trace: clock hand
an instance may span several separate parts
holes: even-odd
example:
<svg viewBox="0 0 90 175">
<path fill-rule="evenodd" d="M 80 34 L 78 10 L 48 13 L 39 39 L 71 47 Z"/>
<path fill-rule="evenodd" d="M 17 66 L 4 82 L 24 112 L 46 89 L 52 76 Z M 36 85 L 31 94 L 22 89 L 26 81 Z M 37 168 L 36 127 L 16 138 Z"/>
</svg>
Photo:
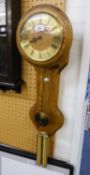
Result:
<svg viewBox="0 0 90 175">
<path fill-rule="evenodd" d="M 38 36 L 37 38 L 35 37 L 29 42 L 31 43 L 36 43 L 37 41 L 42 39 L 42 36 Z"/>
</svg>

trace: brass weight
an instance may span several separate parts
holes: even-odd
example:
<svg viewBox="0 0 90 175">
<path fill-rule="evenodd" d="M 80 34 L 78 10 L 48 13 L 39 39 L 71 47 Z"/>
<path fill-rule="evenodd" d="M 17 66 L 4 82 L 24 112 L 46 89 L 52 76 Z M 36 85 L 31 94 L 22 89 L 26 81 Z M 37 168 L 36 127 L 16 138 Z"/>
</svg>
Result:
<svg viewBox="0 0 90 175">
<path fill-rule="evenodd" d="M 48 151 L 48 139 L 49 137 L 47 133 L 46 132 L 42 132 L 38 134 L 37 139 L 37 165 L 42 165 L 43 167 L 47 167 L 47 163 Z"/>
<path fill-rule="evenodd" d="M 42 165 L 43 167 L 47 167 L 47 163 L 48 153 L 48 134 L 46 132 L 43 136 L 43 144 L 42 157 Z"/>
<path fill-rule="evenodd" d="M 43 140 L 42 135 L 40 132 L 37 137 L 37 165 L 41 165 L 42 161 L 42 148 L 43 144 L 42 146 L 43 142 L 42 138 Z"/>
</svg>

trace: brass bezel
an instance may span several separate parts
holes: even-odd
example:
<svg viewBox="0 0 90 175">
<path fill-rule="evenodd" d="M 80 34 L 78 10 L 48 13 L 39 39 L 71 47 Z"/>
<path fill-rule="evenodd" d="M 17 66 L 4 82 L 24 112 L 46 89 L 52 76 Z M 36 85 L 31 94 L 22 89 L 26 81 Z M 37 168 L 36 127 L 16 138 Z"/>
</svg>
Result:
<svg viewBox="0 0 90 175">
<path fill-rule="evenodd" d="M 67 17 L 61 10 L 51 5 L 43 4 L 44 5 L 39 5 L 29 10 L 21 19 L 18 26 L 16 36 L 16 40 L 18 48 L 22 56 L 29 62 L 36 65 L 47 66 L 52 66 L 58 64 L 58 63 L 60 59 L 61 58 L 68 53 L 69 49 L 71 45 L 72 37 L 72 28 L 68 18 Z M 38 13 L 44 13 L 42 12 L 48 13 L 55 17 L 60 24 L 62 25 L 64 32 L 64 39 L 62 43 L 62 45 L 56 55 L 52 57 L 52 59 L 50 58 L 49 60 L 45 61 L 41 62 L 43 61 L 39 61 L 35 60 L 29 58 L 31 57 L 26 56 L 26 55 L 20 45 L 20 34 L 22 27 L 25 22 L 29 17 Z"/>
</svg>

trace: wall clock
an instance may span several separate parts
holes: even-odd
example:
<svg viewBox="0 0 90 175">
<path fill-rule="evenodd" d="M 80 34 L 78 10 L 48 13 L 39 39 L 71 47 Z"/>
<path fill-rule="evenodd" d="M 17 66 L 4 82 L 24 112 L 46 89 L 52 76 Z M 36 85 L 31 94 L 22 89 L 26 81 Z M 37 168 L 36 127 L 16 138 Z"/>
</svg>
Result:
<svg viewBox="0 0 90 175">
<path fill-rule="evenodd" d="M 34 65 L 37 73 L 37 99 L 36 103 L 30 110 L 30 117 L 33 122 L 38 130 L 47 132 L 50 135 L 63 125 L 64 119 L 62 112 L 58 109 L 57 104 L 58 95 L 58 91 L 59 75 L 61 71 L 65 66 L 68 62 L 68 58 L 69 50 L 71 45 L 72 37 L 72 28 L 69 20 L 65 14 L 59 9 L 51 5 L 47 5 L 45 4 L 43 5 L 39 5 L 30 10 L 25 16 L 23 16 L 19 23 L 17 31 L 17 45 L 20 52 L 26 60 Z"/>
<path fill-rule="evenodd" d="M 16 29 L 20 16 L 20 1 L 14 0 L 15 1 L 9 0 L 0 0 L 0 89 L 6 90 L 13 89 L 17 91 L 18 92 L 20 92 L 21 82 L 21 76 L 20 74 L 21 70 L 21 66 L 20 55 L 17 49 L 15 37 Z"/>
</svg>

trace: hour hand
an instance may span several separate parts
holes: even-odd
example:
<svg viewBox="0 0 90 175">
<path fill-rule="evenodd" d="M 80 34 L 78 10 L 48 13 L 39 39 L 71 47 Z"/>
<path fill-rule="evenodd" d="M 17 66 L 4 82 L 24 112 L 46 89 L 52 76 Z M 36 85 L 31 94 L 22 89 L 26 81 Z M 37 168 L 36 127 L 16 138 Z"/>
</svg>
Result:
<svg viewBox="0 0 90 175">
<path fill-rule="evenodd" d="M 42 39 L 42 36 L 37 36 L 39 37 L 33 37 L 31 41 L 29 42 L 32 43 L 36 43 L 37 41 Z"/>
</svg>

